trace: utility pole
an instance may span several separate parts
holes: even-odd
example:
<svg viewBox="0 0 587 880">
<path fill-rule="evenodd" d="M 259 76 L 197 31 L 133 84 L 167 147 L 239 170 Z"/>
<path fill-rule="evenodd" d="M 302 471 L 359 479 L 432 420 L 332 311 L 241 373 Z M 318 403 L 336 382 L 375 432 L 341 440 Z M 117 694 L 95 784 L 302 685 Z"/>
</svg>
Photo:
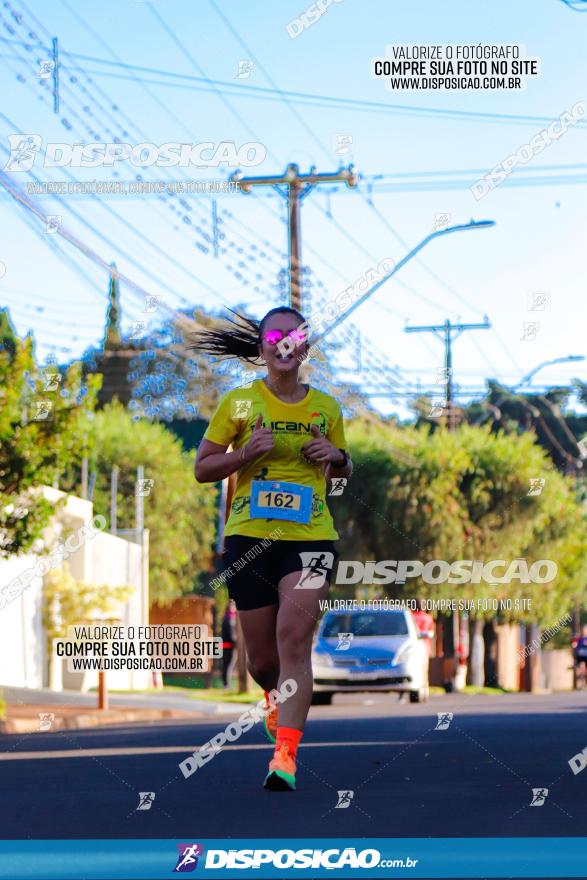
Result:
<svg viewBox="0 0 587 880">
<path fill-rule="evenodd" d="M 443 325 L 429 325 L 404 328 L 407 333 L 424 332 L 433 332 L 443 341 L 445 349 L 445 365 L 444 369 L 446 420 L 447 428 L 452 431 L 456 425 L 455 413 L 453 407 L 454 394 L 453 389 L 452 342 L 458 338 L 465 330 L 482 329 L 489 329 L 491 325 L 485 316 L 483 324 L 453 324 L 447 319 Z M 457 611 L 451 613 L 448 621 L 452 624 L 443 637 L 444 648 L 448 660 L 452 648 L 452 681 L 447 678 L 445 682 L 445 689 L 457 690 L 458 646 L 460 642 L 460 617 Z M 450 674 L 447 667 L 445 667 L 445 676 Z"/>
<path fill-rule="evenodd" d="M 425 332 L 433 332 L 443 341 L 445 349 L 445 365 L 444 369 L 445 391 L 445 403 L 447 415 L 447 428 L 452 431 L 456 425 L 456 421 L 453 406 L 454 395 L 453 388 L 452 347 L 452 342 L 458 338 L 464 331 L 476 329 L 490 329 L 491 325 L 486 316 L 483 323 L 453 324 L 447 319 L 443 325 L 428 325 L 404 328 L 406 333 Z"/>
<path fill-rule="evenodd" d="M 116 536 L 117 531 L 117 500 L 118 482 L 119 468 L 117 465 L 113 465 L 111 471 L 111 488 L 110 511 L 110 532 Z"/>
<path fill-rule="evenodd" d="M 356 186 L 359 178 L 352 164 L 345 168 L 341 167 L 337 172 L 317 174 L 314 165 L 307 174 L 300 174 L 299 167 L 296 163 L 289 163 L 283 176 L 243 177 L 242 172 L 238 171 L 231 175 L 230 180 L 236 182 L 244 193 L 250 193 L 252 186 L 271 186 L 287 200 L 288 212 L 289 287 L 290 306 L 300 311 L 302 307 L 301 250 L 301 202 L 318 184 L 343 182 L 350 187 Z"/>
<path fill-rule="evenodd" d="M 88 495 L 88 460 L 87 456 L 82 457 L 81 470 L 81 498 L 87 501 Z"/>
<path fill-rule="evenodd" d="M 218 224 L 217 209 L 217 203 L 216 199 L 212 199 L 212 221 L 213 243 L 213 249 L 214 257 L 218 259 L 219 249 Z"/>
<path fill-rule="evenodd" d="M 143 486 L 144 482 L 144 465 L 137 465 L 137 476 L 135 494 L 135 508 L 136 530 L 136 542 L 143 547 L 144 513 Z"/>
<path fill-rule="evenodd" d="M 54 113 L 59 113 L 60 106 L 59 91 L 59 57 L 58 38 L 54 37 L 52 41 L 53 69 L 52 71 L 53 85 Z"/>
</svg>

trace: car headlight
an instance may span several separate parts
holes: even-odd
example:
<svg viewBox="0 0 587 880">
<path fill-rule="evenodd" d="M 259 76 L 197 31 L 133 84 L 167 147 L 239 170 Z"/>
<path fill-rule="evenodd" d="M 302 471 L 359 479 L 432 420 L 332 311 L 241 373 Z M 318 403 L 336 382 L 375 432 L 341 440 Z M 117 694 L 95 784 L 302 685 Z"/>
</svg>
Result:
<svg viewBox="0 0 587 880">
<path fill-rule="evenodd" d="M 397 654 L 395 658 L 394 664 L 407 663 L 414 659 L 416 651 L 414 645 L 408 644 L 405 648 L 401 649 Z"/>
<path fill-rule="evenodd" d="M 312 662 L 314 666 L 321 667 L 333 667 L 333 662 L 330 654 L 324 652 L 320 652 L 312 651 Z"/>
</svg>

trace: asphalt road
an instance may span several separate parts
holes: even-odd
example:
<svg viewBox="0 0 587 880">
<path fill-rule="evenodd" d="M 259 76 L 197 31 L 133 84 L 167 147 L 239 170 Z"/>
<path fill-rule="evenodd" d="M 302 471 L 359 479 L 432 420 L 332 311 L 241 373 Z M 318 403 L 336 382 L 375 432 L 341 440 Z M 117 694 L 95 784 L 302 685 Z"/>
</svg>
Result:
<svg viewBox="0 0 587 880">
<path fill-rule="evenodd" d="M 190 723 L 176 721 L 142 726 L 6 736 L 0 740 L 1 822 L 2 838 L 103 838 L 358 837 L 584 836 L 587 825 L 587 770 L 574 776 L 567 761 L 587 746 L 587 692 L 555 695 L 439 696 L 424 705 L 400 704 L 394 695 L 339 695 L 331 707 L 313 707 L 299 755 L 298 790 L 294 793 L 267 792 L 261 787 L 271 753 L 259 724 L 186 780 L 180 773 L 177 763 L 233 720 L 219 716 Z M 533 788 L 549 788 L 543 807 L 530 807 Z M 455 713 L 448 730 L 435 730 L 438 711 Z M 137 810 L 140 792 L 156 792 L 150 810 Z M 349 808 L 336 808 L 339 790 L 354 792 Z"/>
</svg>

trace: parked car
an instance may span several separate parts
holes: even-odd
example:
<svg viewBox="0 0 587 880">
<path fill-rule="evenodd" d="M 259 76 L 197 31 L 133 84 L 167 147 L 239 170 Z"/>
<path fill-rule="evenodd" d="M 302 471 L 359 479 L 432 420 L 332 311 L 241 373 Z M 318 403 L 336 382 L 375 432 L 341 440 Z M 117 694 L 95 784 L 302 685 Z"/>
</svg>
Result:
<svg viewBox="0 0 587 880">
<path fill-rule="evenodd" d="M 429 694 L 428 671 L 429 658 L 424 639 L 429 638 L 429 634 L 418 630 L 410 609 L 328 611 L 320 622 L 313 645 L 312 660 L 314 683 L 313 704 L 330 704 L 335 692 L 382 691 L 409 693 L 411 703 L 427 701 Z"/>
</svg>

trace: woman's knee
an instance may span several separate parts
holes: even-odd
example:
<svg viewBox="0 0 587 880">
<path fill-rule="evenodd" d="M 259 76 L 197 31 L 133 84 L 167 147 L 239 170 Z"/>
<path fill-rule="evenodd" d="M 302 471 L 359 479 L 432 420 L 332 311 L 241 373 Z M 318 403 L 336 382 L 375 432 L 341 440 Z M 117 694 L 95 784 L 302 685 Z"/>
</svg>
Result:
<svg viewBox="0 0 587 880">
<path fill-rule="evenodd" d="M 264 653 L 253 654 L 249 653 L 247 659 L 248 669 L 253 678 L 269 678 L 278 676 L 279 672 L 279 657 Z"/>
</svg>

